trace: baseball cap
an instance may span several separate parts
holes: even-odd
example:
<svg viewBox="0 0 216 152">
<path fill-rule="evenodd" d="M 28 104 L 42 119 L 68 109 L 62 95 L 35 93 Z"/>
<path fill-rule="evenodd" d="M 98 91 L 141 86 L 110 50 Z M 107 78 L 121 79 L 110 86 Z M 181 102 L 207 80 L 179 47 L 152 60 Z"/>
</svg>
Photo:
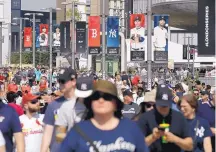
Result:
<svg viewBox="0 0 216 152">
<path fill-rule="evenodd" d="M 64 84 L 65 83 L 73 79 L 76 79 L 77 78 L 77 74 L 75 70 L 70 67 L 69 68 L 65 68 L 61 69 L 58 77 L 59 82 Z"/>
<path fill-rule="evenodd" d="M 32 94 L 30 93 L 26 94 L 22 97 L 22 105 L 27 104 L 27 103 L 32 101 L 36 99 L 39 99 L 40 97 Z"/>
<path fill-rule="evenodd" d="M 159 19 L 159 21 L 162 20 L 166 21 L 164 16 L 161 16 Z"/>
<path fill-rule="evenodd" d="M 132 93 L 131 90 L 128 89 L 123 92 L 123 96 L 132 96 L 133 95 L 133 91 Z"/>
<path fill-rule="evenodd" d="M 89 77 L 79 77 L 76 82 L 75 96 L 77 97 L 84 98 L 88 97 L 92 94 L 93 90 L 93 79 Z"/>
<path fill-rule="evenodd" d="M 171 107 L 172 103 L 172 94 L 171 90 L 166 86 L 168 85 L 162 84 L 157 87 L 156 98 L 156 106 Z"/>
<path fill-rule="evenodd" d="M 140 16 L 136 16 L 134 20 L 135 21 L 139 20 L 140 21 L 141 21 L 141 17 Z"/>
<path fill-rule="evenodd" d="M 201 95 L 209 95 L 211 94 L 207 91 L 203 91 L 202 90 Z"/>
</svg>

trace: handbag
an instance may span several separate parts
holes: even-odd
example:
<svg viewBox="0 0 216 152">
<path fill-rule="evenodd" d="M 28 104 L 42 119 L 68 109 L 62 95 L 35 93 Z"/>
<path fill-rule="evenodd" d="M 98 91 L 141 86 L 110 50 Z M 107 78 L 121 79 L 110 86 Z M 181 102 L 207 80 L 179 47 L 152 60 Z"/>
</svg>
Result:
<svg viewBox="0 0 216 152">
<path fill-rule="evenodd" d="M 93 142 L 94 141 L 90 139 L 80 128 L 76 123 L 74 126 L 75 131 L 80 135 L 81 135 L 81 136 L 85 141 L 90 143 L 90 144 L 93 148 L 95 152 L 99 152 L 98 148 L 97 148 Z"/>
</svg>

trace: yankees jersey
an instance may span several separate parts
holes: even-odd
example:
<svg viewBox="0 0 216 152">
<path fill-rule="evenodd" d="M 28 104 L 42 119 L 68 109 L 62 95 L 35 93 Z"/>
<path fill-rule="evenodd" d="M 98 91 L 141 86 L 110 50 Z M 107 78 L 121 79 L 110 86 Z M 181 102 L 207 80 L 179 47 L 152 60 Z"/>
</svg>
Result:
<svg viewBox="0 0 216 152">
<path fill-rule="evenodd" d="M 194 146 L 194 150 L 192 151 L 197 152 L 202 152 L 204 151 L 203 144 L 204 138 L 209 137 L 213 136 L 212 135 L 212 133 L 210 129 L 210 125 L 209 125 L 208 121 L 198 116 L 197 115 L 194 119 L 190 120 L 188 118 L 187 122 L 188 121 L 190 125 L 190 130 L 191 136 L 193 139 L 194 144 L 195 142 Z"/>
<path fill-rule="evenodd" d="M 154 46 L 157 48 L 165 48 L 166 44 L 166 39 L 168 38 L 168 34 L 167 29 L 159 27 L 160 26 L 158 26 L 154 28 Z"/>
<path fill-rule="evenodd" d="M 137 38 L 139 38 L 139 42 L 137 43 L 131 43 L 131 46 L 132 50 L 137 50 L 142 51 L 140 50 L 144 51 L 145 49 L 144 37 L 145 35 L 145 28 L 142 27 L 138 28 L 134 27 L 136 28 L 131 29 L 130 34 L 131 34 L 130 37 L 132 38 L 134 35 L 134 40 Z"/>
</svg>

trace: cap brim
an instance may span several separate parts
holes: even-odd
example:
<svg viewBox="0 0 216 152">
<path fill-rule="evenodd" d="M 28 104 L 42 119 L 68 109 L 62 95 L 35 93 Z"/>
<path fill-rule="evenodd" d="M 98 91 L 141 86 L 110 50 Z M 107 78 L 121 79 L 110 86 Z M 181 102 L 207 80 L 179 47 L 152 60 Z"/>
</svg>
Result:
<svg viewBox="0 0 216 152">
<path fill-rule="evenodd" d="M 94 90 L 82 91 L 81 91 L 77 89 L 75 89 L 75 96 L 81 98 L 86 98 L 92 95 L 93 91 Z"/>
<path fill-rule="evenodd" d="M 172 106 L 172 102 L 171 101 L 157 100 L 156 99 L 156 104 L 155 102 L 156 106 L 167 107 L 171 107 Z"/>
</svg>

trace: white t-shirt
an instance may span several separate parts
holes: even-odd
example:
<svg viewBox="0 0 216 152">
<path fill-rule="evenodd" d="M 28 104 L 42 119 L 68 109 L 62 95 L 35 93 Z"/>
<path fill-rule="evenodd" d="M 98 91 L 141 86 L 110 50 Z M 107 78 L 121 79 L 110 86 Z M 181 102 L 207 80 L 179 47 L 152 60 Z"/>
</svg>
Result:
<svg viewBox="0 0 216 152">
<path fill-rule="evenodd" d="M 168 38 L 168 34 L 167 29 L 159 27 L 160 26 L 158 26 L 154 28 L 154 46 L 157 48 L 165 48 L 166 44 L 166 39 Z"/>
<path fill-rule="evenodd" d="M 41 147 L 42 138 L 44 129 L 43 126 L 43 121 L 44 115 L 42 114 L 35 114 L 35 116 L 30 119 L 25 115 L 20 116 L 19 118 L 21 123 L 22 129 L 23 134 L 24 132 L 25 142 L 25 152 L 39 152 Z"/>
<path fill-rule="evenodd" d="M 138 35 L 143 38 L 144 38 L 145 34 L 145 28 L 143 27 L 138 28 L 134 27 L 136 28 L 131 29 L 131 38 L 134 34 L 135 39 Z M 132 43 L 131 44 L 131 49 L 133 50 L 137 50 L 138 49 L 140 51 L 144 51 L 145 49 L 145 42 L 143 41 L 144 42 Z"/>
<path fill-rule="evenodd" d="M 5 141 L 1 131 L 0 132 L 0 146 L 4 146 L 5 145 Z"/>
</svg>

